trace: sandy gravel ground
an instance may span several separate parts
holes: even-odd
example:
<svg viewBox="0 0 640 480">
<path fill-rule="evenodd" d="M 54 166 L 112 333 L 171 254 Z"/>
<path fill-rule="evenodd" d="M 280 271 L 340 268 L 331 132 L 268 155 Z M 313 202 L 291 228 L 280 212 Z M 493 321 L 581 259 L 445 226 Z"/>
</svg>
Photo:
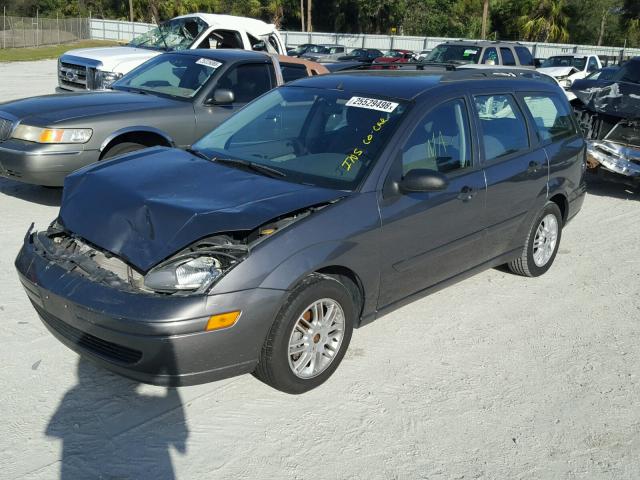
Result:
<svg viewBox="0 0 640 480">
<path fill-rule="evenodd" d="M 43 228 L 56 214 L 61 192 L 0 180 L 0 322 L 1 407 L 0 436 L 0 478 L 5 479 L 209 479 L 639 479 L 640 471 L 640 194 L 593 180 L 582 212 L 565 230 L 556 263 L 544 277 L 528 280 L 493 269 L 387 316 L 355 333 L 348 355 L 330 382 L 303 396 L 286 396 L 246 376 L 206 385 L 173 390 L 136 384 L 81 361 L 47 332 L 28 303 L 14 272 L 13 261 L 30 221 Z M 56 78 L 49 75 L 55 61 L 18 65 L 0 65 L 0 99 L 52 91 Z M 5 75 L 21 70 L 37 77 L 27 85 Z"/>
</svg>

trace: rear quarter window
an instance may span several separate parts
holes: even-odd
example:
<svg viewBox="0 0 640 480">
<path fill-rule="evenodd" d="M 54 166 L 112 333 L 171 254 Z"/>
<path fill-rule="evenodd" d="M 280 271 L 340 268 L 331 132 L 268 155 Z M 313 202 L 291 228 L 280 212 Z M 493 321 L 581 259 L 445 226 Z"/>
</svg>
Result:
<svg viewBox="0 0 640 480">
<path fill-rule="evenodd" d="M 518 57 L 520 64 L 524 66 L 534 66 L 534 59 L 530 52 L 528 48 L 523 46 L 518 46 L 514 48 Z"/>
<path fill-rule="evenodd" d="M 571 119 L 571 114 L 565 103 L 554 95 L 536 94 L 524 95 L 524 102 L 533 119 L 536 131 L 539 138 L 543 143 L 549 143 L 564 137 L 570 136 L 576 133 L 575 126 Z"/>
<path fill-rule="evenodd" d="M 281 70 L 284 82 L 286 83 L 302 78 L 307 77 L 307 73 L 305 65 L 294 64 L 280 63 Z"/>
<path fill-rule="evenodd" d="M 510 95 L 482 95 L 474 97 L 475 111 L 482 135 L 485 161 L 491 161 L 529 148 L 529 141 L 525 119 L 514 98 Z"/>
</svg>

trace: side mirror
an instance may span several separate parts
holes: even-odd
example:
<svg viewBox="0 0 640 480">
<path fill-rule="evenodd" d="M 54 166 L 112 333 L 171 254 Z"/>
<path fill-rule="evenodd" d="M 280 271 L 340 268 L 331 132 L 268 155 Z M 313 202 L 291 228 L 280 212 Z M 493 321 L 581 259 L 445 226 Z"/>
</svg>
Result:
<svg viewBox="0 0 640 480">
<path fill-rule="evenodd" d="M 206 103 L 209 104 L 220 105 L 224 105 L 229 104 L 234 102 L 235 98 L 233 91 L 226 89 L 217 89 L 214 91 L 213 98 L 209 99 Z"/>
<path fill-rule="evenodd" d="M 408 172 L 399 183 L 399 188 L 401 192 L 421 192 L 438 191 L 446 189 L 449 183 L 447 177 L 443 174 L 434 170 L 424 169 L 413 169 Z"/>
</svg>

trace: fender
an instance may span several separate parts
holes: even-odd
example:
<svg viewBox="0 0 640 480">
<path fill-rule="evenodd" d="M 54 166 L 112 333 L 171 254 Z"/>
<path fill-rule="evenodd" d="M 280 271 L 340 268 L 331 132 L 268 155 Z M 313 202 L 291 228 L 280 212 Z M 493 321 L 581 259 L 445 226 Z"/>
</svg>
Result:
<svg viewBox="0 0 640 480">
<path fill-rule="evenodd" d="M 163 138 L 168 142 L 171 147 L 176 147 L 176 145 L 172 138 L 165 132 L 161 130 L 154 127 L 148 126 L 141 126 L 131 126 L 120 129 L 110 134 L 102 143 L 99 149 L 99 152 L 103 152 L 106 147 L 116 138 L 120 136 L 128 133 L 143 132 L 155 134 Z"/>
<path fill-rule="evenodd" d="M 361 283 L 364 294 L 362 316 L 375 312 L 379 286 L 379 272 L 376 262 L 368 262 L 369 270 L 365 264 L 356 264 L 352 262 L 350 252 L 357 245 L 352 242 L 334 240 L 315 244 L 290 256 L 273 270 L 261 283 L 260 288 L 270 289 L 291 290 L 301 279 L 314 272 L 329 267 L 338 267 L 345 268 L 353 272 Z"/>
</svg>

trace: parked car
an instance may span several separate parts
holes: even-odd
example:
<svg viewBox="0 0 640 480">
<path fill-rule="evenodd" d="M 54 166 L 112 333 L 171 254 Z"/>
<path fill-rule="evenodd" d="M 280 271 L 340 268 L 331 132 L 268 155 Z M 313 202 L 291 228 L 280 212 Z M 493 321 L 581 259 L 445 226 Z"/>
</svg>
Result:
<svg viewBox="0 0 640 480">
<path fill-rule="evenodd" d="M 301 55 L 301 58 L 305 58 L 309 60 L 316 61 L 335 61 L 341 56 L 345 54 L 346 47 L 342 45 L 330 44 L 322 44 L 308 50 L 308 51 Z"/>
<path fill-rule="evenodd" d="M 302 79 L 261 96 L 196 143 L 192 152 L 158 147 L 85 168 L 67 177 L 60 215 L 46 231 L 29 231 L 15 263 L 22 285 L 47 328 L 65 345 L 111 370 L 140 381 L 168 385 L 200 383 L 249 372 L 285 393 L 300 393 L 321 385 L 336 369 L 348 348 L 353 330 L 413 300 L 490 267 L 506 264 L 517 274 L 532 277 L 545 273 L 554 261 L 565 224 L 580 210 L 584 197 L 585 144 L 563 93 L 555 84 L 500 72 L 454 71 L 438 68 L 419 74 L 402 70 L 348 72 Z"/>
<path fill-rule="evenodd" d="M 422 50 L 415 56 L 415 60 L 418 61 L 423 61 L 428 55 L 431 51 L 432 50 Z"/>
<path fill-rule="evenodd" d="M 383 56 L 379 57 L 374 60 L 377 63 L 406 63 L 412 61 L 415 53 L 409 50 L 395 49 L 394 50 L 390 50 L 384 53 Z"/>
<path fill-rule="evenodd" d="M 577 80 L 585 78 L 589 74 L 602 68 L 602 65 L 597 55 L 579 54 L 569 54 L 567 55 L 560 55 L 552 56 L 546 59 L 538 70 L 556 78 L 564 89 L 569 100 L 576 98 L 570 90 L 572 83 Z"/>
<path fill-rule="evenodd" d="M 327 73 L 323 66 L 299 59 L 256 52 L 222 50 L 190 50 L 166 53 L 153 58 L 114 83 L 113 91 L 76 93 L 41 96 L 0 104 L 0 175 L 23 182 L 49 186 L 62 186 L 65 176 L 74 170 L 94 162 L 155 145 L 187 147 L 247 103 L 273 87 L 304 76 Z"/>
<path fill-rule="evenodd" d="M 426 63 L 478 64 L 511 66 L 525 68 L 534 68 L 534 60 L 529 49 L 525 46 L 516 42 L 486 41 L 449 41 L 439 45 L 432 50 L 423 60 Z"/>
<path fill-rule="evenodd" d="M 342 56 L 338 57 L 338 61 L 357 61 L 365 63 L 371 63 L 377 58 L 383 55 L 381 51 L 377 49 L 363 48 L 353 49 L 349 54 Z"/>
<path fill-rule="evenodd" d="M 131 41 L 127 46 L 113 47 L 101 47 L 71 50 L 60 57 L 58 63 L 58 92 L 106 89 L 110 87 L 116 80 L 146 61 L 166 51 L 210 48 L 214 49 L 228 48 L 263 51 L 286 55 L 286 49 L 275 26 L 255 19 L 225 15 L 199 13 L 177 17 L 161 24 Z"/>
<path fill-rule="evenodd" d="M 612 79 L 616 72 L 620 71 L 620 66 L 610 66 L 595 71 L 586 76 L 584 79 L 580 79 L 573 81 L 570 88 L 573 93 L 576 90 L 584 90 L 596 87 L 602 87 L 610 84 Z"/>
<path fill-rule="evenodd" d="M 314 44 L 309 43 L 307 44 L 303 44 L 293 48 L 286 53 L 291 56 L 299 57 L 304 54 L 308 51 L 317 46 Z"/>
</svg>

